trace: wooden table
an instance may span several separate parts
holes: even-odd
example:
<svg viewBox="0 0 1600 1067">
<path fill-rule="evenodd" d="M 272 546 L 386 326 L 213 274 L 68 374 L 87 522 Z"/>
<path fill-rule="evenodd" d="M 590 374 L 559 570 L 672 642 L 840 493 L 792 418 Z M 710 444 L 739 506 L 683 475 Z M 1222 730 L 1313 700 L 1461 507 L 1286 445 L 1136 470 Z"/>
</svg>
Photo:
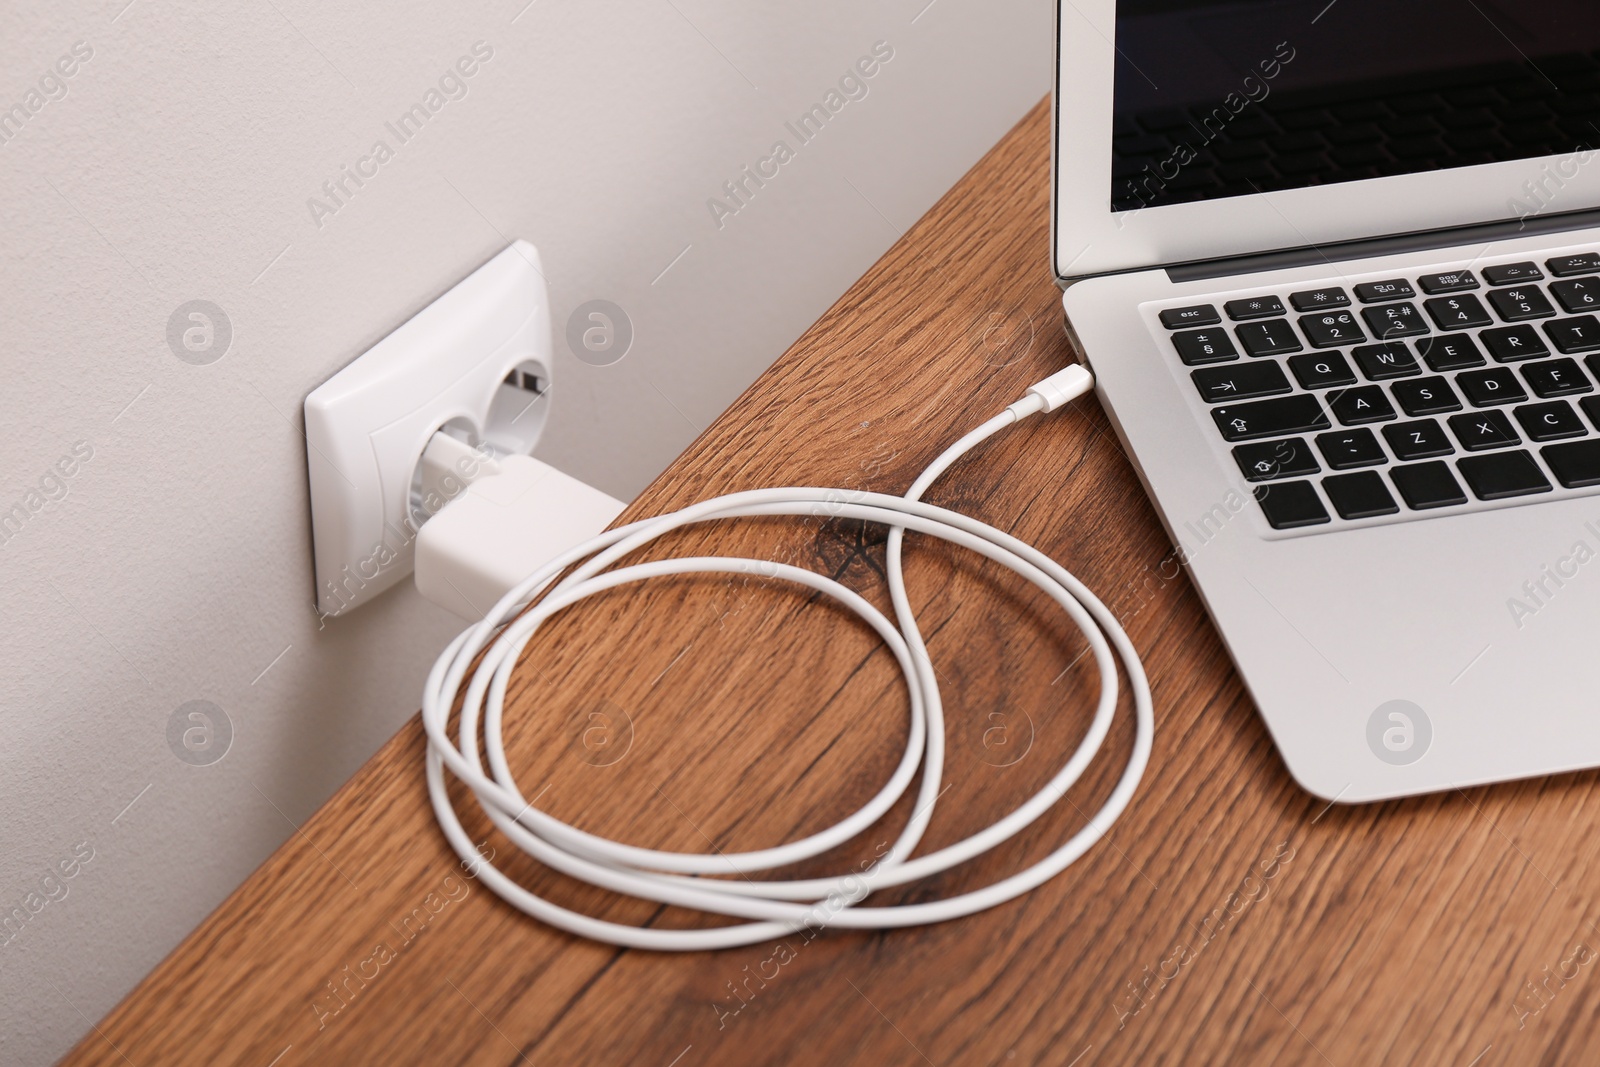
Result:
<svg viewBox="0 0 1600 1067">
<path fill-rule="evenodd" d="M 1009 528 L 1074 569 L 1123 618 L 1155 684 L 1158 734 L 1142 790 L 1107 840 L 1043 888 L 981 916 L 881 935 L 830 930 L 812 940 L 685 956 L 626 951 L 573 939 L 522 917 L 464 874 L 433 823 L 422 778 L 423 734 L 415 719 L 67 1056 L 70 1064 L 647 1064 L 836 1064 L 1377 1063 L 1482 1064 L 1594 1062 L 1600 1039 L 1600 935 L 1590 891 L 1600 849 L 1593 773 L 1363 807 L 1326 806 L 1291 782 L 1098 407 L 1089 399 L 992 442 L 951 472 L 929 497 Z M 905 693 L 888 655 L 857 622 L 784 588 L 703 577 L 614 592 L 561 619 L 532 646 L 513 683 L 508 743 L 525 789 L 555 815 L 637 844 L 686 850 L 754 848 L 832 824 L 888 776 L 905 734 Z M 1047 263 L 1049 108 L 1042 102 L 631 506 L 629 518 L 730 490 L 789 483 L 899 490 L 948 442 L 1071 357 Z M 1095 688 L 1081 640 L 1033 593 L 971 557 L 914 539 L 907 568 L 951 716 L 948 786 L 924 849 L 965 837 L 1038 788 L 1082 734 Z M 884 604 L 882 532 L 839 522 L 764 520 L 686 534 L 677 543 L 808 561 Z M 1131 743 L 1126 713 L 1099 762 L 1052 816 L 978 863 L 893 895 L 905 901 L 986 885 L 1064 840 L 1108 792 Z M 672 926 L 703 920 L 576 886 L 524 862 L 510 868 L 536 890 L 602 917 Z M 906 804 L 824 866 L 868 859 L 906 815 Z M 503 858 L 506 850 L 481 817 L 469 823 Z"/>
</svg>

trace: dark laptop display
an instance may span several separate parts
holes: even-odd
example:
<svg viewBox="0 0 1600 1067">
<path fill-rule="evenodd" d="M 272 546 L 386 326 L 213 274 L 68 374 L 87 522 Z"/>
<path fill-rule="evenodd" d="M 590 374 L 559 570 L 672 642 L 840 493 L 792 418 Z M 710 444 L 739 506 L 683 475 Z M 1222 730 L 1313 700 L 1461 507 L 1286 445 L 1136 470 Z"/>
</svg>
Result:
<svg viewBox="0 0 1600 1067">
<path fill-rule="evenodd" d="M 1600 4 L 1593 0 L 1276 0 L 1218 3 L 1213 0 L 1121 0 L 1117 16 L 1111 205 L 1118 211 L 1526 158 L 1579 155 L 1556 163 L 1548 181 L 1507 191 L 1508 201 L 1523 201 L 1528 213 L 1543 210 L 1560 189 L 1561 169 L 1600 164 L 1587 158 L 1600 146 Z"/>
</svg>

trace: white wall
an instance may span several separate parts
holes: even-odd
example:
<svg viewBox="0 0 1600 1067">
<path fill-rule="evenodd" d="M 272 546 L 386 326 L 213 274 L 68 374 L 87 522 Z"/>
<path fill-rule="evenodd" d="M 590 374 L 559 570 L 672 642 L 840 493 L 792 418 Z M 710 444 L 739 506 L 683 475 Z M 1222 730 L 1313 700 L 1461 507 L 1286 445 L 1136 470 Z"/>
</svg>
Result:
<svg viewBox="0 0 1600 1067">
<path fill-rule="evenodd" d="M 38 1065 L 58 1057 L 415 711 L 424 669 L 456 625 L 405 586 L 320 630 L 313 609 L 301 401 L 314 386 L 516 236 L 541 247 L 560 326 L 578 303 L 601 296 L 622 305 L 637 331 L 630 355 L 609 368 L 579 363 L 561 342 L 543 458 L 623 498 L 642 488 L 1049 88 L 1052 10 L 1047 0 L 795 0 L 781 5 L 712 0 L 522 0 L 218 3 L 102 2 L 0 9 L 0 112 L 20 103 L 28 117 L 0 148 L 0 516 L 17 503 L 28 517 L 0 545 L 5 607 L 0 637 L 0 915 L 24 909 L 0 943 L 0 1062 Z M 180 362 L 165 340 L 169 315 L 191 298 L 216 302 L 233 325 L 229 352 L 208 367 Z M 180 762 L 166 740 L 173 710 L 195 698 L 221 706 L 235 730 L 226 758 L 205 767 Z M 894 55 L 813 141 L 801 146 L 785 128 L 881 40 Z M 494 53 L 408 144 L 384 130 L 480 40 Z M 782 138 L 796 157 L 719 227 L 706 201 Z M 381 137 L 395 156 L 318 226 L 306 201 Z M 27 95 L 76 44 L 91 56 L 31 100 Z"/>
</svg>

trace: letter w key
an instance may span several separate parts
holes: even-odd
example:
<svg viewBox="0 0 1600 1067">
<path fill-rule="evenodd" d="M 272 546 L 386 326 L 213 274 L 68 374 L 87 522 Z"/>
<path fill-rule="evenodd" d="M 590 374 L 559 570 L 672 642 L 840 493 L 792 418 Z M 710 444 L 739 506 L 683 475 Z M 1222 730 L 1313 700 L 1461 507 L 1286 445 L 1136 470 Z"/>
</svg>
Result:
<svg viewBox="0 0 1600 1067">
<path fill-rule="evenodd" d="M 1356 347 L 1350 352 L 1366 378 L 1374 381 L 1406 376 L 1421 373 L 1421 368 L 1412 352 L 1404 342 L 1390 342 Z"/>
</svg>

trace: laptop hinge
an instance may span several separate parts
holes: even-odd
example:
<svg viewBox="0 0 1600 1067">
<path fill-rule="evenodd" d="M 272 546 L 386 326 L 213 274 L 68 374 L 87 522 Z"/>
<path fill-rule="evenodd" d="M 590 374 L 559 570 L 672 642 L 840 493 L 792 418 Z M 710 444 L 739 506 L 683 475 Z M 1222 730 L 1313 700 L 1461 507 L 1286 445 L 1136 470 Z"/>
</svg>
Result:
<svg viewBox="0 0 1600 1067">
<path fill-rule="evenodd" d="M 1173 282 L 1209 279 L 1422 250 L 1483 241 L 1491 241 L 1600 226 L 1600 208 L 1580 211 L 1440 230 L 1425 231 L 1317 246 L 1311 246 L 1173 265 L 1165 269 Z"/>
</svg>

